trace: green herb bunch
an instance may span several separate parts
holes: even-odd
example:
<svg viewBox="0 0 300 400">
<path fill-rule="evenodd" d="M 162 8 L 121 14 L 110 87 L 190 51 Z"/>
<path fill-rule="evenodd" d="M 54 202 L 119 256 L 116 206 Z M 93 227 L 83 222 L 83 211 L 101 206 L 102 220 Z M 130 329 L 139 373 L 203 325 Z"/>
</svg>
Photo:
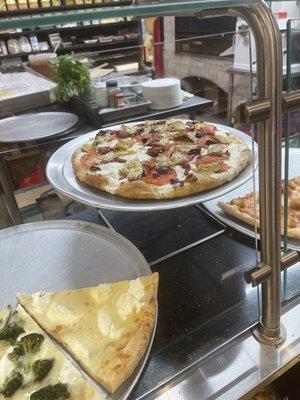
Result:
<svg viewBox="0 0 300 400">
<path fill-rule="evenodd" d="M 85 96 L 89 93 L 91 80 L 90 75 L 89 69 L 81 59 L 72 54 L 69 55 L 63 55 L 51 62 L 54 72 L 54 79 L 57 84 L 56 95 L 57 100 L 62 101 L 68 102 L 73 95 Z"/>
</svg>

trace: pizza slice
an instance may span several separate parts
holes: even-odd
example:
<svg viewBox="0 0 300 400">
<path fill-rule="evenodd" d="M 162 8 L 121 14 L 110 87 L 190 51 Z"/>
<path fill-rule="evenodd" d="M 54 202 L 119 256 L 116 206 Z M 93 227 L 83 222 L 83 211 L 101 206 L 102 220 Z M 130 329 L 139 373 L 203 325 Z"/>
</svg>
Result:
<svg viewBox="0 0 300 400">
<path fill-rule="evenodd" d="M 19 305 L 7 324 L 0 331 L 0 398 L 4 399 L 9 398 L 13 400 L 61 400 L 65 399 L 76 400 L 104 400 L 103 396 L 97 393 L 94 389 L 67 358 L 61 352 L 52 342 L 20 305 Z M 7 316 L 7 307 L 3 312 Z"/>
<path fill-rule="evenodd" d="M 257 194 L 249 193 L 244 196 L 233 199 L 229 202 L 218 201 L 218 205 L 222 210 L 240 220 L 254 226 L 256 222 L 258 228 L 260 223 L 259 216 L 259 195 Z M 288 236 L 295 239 L 300 239 L 300 177 L 296 177 L 288 181 Z M 284 181 L 282 181 L 281 186 L 281 233 L 284 234 L 283 222 L 284 220 Z"/>
<path fill-rule="evenodd" d="M 31 295 L 21 294 L 17 296 L 21 304 L 44 329 L 62 344 L 89 374 L 107 390 L 112 393 L 131 375 L 145 352 L 156 320 L 156 303 L 158 280 L 158 273 L 131 280 L 108 284 L 100 284 L 99 286 L 58 292 L 39 292 Z"/>
</svg>

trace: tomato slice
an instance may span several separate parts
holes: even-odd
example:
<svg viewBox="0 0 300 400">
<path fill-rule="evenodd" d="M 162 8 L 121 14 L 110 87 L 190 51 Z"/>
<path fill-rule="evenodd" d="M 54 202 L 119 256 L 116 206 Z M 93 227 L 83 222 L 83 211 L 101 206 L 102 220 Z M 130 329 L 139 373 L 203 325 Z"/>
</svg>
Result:
<svg viewBox="0 0 300 400">
<path fill-rule="evenodd" d="M 81 156 L 80 160 L 81 164 L 89 168 L 95 163 L 96 159 L 99 155 L 99 153 L 95 151 L 93 152 L 85 153 L 85 154 Z"/>
<path fill-rule="evenodd" d="M 177 176 L 176 171 L 172 169 L 171 168 L 169 172 L 165 174 L 161 174 L 156 176 L 156 173 L 155 175 L 150 173 L 151 174 L 142 177 L 141 179 L 146 183 L 158 186 L 162 186 L 167 184 L 169 183 L 171 179 L 175 179 Z"/>
<path fill-rule="evenodd" d="M 230 168 L 228 164 L 222 163 L 222 164 L 218 172 L 222 173 L 220 172 L 225 172 L 229 170 L 229 168 Z"/>
<path fill-rule="evenodd" d="M 199 157 L 196 159 L 196 163 L 197 167 L 199 165 L 209 164 L 222 161 L 226 158 L 224 156 L 206 155 L 204 155 Z"/>
<path fill-rule="evenodd" d="M 133 140 L 137 141 L 138 142 L 142 142 L 142 136 L 139 134 L 137 133 L 132 136 Z"/>
</svg>

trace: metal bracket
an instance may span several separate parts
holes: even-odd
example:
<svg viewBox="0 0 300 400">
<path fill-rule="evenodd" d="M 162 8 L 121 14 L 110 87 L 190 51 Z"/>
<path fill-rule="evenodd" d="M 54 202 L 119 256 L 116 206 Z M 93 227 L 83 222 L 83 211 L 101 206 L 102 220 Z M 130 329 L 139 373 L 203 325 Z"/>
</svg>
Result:
<svg viewBox="0 0 300 400">
<path fill-rule="evenodd" d="M 260 265 L 253 268 L 245 273 L 244 276 L 246 282 L 251 283 L 253 287 L 255 287 L 268 280 L 271 275 L 271 266 L 261 263 Z M 300 260 L 300 256 L 298 252 L 290 249 L 287 253 L 282 253 L 281 258 L 281 271 L 285 270 L 296 263 Z"/>
<path fill-rule="evenodd" d="M 249 102 L 244 103 L 239 105 L 236 110 L 236 121 L 240 123 L 251 123 L 260 122 L 264 121 L 268 119 L 270 115 L 270 100 L 266 99 L 260 99 Z M 300 109 L 300 90 L 287 93 L 284 93 L 282 97 L 282 110 L 284 114 L 295 110 Z"/>
</svg>

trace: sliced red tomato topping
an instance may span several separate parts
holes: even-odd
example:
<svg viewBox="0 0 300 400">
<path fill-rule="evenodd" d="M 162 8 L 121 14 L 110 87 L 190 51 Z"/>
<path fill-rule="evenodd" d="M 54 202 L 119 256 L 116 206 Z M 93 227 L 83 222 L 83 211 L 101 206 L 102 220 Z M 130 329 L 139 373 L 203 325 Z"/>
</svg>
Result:
<svg viewBox="0 0 300 400">
<path fill-rule="evenodd" d="M 216 127 L 212 125 L 208 124 L 207 124 L 204 129 L 205 133 L 212 134 L 216 131 Z"/>
<path fill-rule="evenodd" d="M 142 142 L 142 138 L 141 134 L 136 133 L 136 135 L 135 133 L 132 137 L 135 141 L 140 142 Z"/>
<path fill-rule="evenodd" d="M 103 146 L 105 147 L 98 147 L 97 150 L 100 155 L 102 155 L 107 154 L 110 150 L 111 152 L 112 148 L 107 146 Z"/>
<path fill-rule="evenodd" d="M 146 183 L 158 186 L 162 186 L 168 184 L 172 179 L 176 179 L 177 175 L 175 170 L 174 170 L 170 168 L 169 169 L 167 173 L 160 174 L 155 171 L 156 170 L 151 171 L 148 175 L 142 177 L 141 179 Z"/>
<path fill-rule="evenodd" d="M 197 157 L 196 162 L 197 167 L 199 165 L 209 164 L 222 161 L 227 158 L 225 156 L 207 155 L 202 155 L 204 156 Z"/>
<path fill-rule="evenodd" d="M 110 132 L 110 136 L 115 139 L 119 139 L 126 138 L 130 135 L 126 132 L 121 130 L 115 130 L 117 131 L 112 131 Z"/>
<path fill-rule="evenodd" d="M 89 168 L 95 163 L 95 160 L 99 154 L 99 153 L 95 151 L 93 152 L 85 153 L 85 154 L 81 156 L 80 160 L 81 164 Z"/>
<path fill-rule="evenodd" d="M 224 172 L 228 171 L 230 167 L 229 166 L 228 164 L 224 163 L 223 162 L 219 170 L 217 171 L 220 172 Z"/>
</svg>

